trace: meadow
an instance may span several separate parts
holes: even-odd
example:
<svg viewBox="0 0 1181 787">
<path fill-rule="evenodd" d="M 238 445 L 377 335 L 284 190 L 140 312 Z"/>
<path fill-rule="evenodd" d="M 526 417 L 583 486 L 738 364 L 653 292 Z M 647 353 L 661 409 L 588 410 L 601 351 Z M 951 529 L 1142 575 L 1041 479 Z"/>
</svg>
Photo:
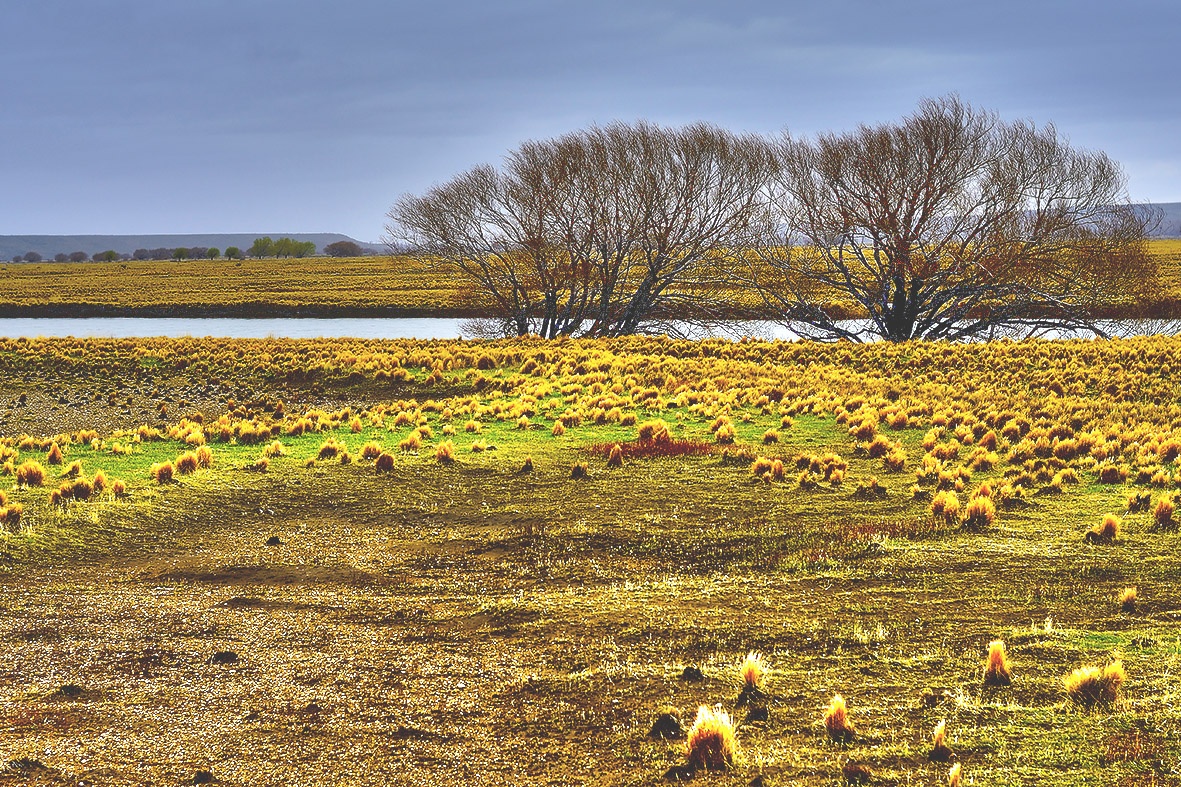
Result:
<svg viewBox="0 0 1181 787">
<path fill-rule="evenodd" d="M 0 675 L 0 784 L 666 784 L 677 781 L 714 785 L 1181 785 L 1179 490 L 1181 486 L 1181 339 L 1155 337 L 1104 341 L 833 345 L 652 339 L 481 342 L 210 340 L 0 340 Z"/>
<path fill-rule="evenodd" d="M 366 257 L 192 261 L 134 261 L 103 263 L 0 263 L 0 316 L 196 316 L 217 317 L 323 316 L 456 317 L 484 316 L 479 306 L 474 304 L 469 284 L 445 267 L 433 267 L 413 257 Z M 1181 316 L 1181 239 L 1157 239 L 1149 242 L 1149 251 L 1159 264 L 1161 291 L 1145 308 L 1147 316 Z M 744 317 L 762 317 L 748 294 L 736 292 L 732 295 Z"/>
</svg>

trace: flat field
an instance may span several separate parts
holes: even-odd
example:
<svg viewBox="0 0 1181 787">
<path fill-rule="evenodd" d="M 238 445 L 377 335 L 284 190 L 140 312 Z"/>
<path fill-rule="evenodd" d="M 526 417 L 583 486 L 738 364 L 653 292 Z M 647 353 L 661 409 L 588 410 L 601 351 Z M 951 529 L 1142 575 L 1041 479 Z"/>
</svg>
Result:
<svg viewBox="0 0 1181 787">
<path fill-rule="evenodd" d="M 852 783 L 943 786 L 955 762 L 966 785 L 1181 785 L 1181 542 L 1171 510 L 1181 486 L 1181 339 L 1144 338 L 1101 342 L 833 346 L 657 340 L 452 342 L 117 340 L 0 340 L 0 518 L 0 784 L 180 785 L 209 777 L 224 785 L 665 784 L 686 772 L 685 740 L 649 734 L 663 713 L 690 727 L 700 706 L 719 706 L 735 720 L 738 751 L 728 769 L 691 775 L 698 785 L 830 785 Z M 1064 678 L 1088 665 L 1116 674 L 1107 699 L 1068 695 Z M 992 640 L 1005 641 L 1012 682 L 985 686 L 984 657 Z M 846 700 L 852 739 L 833 741 L 821 718 L 836 693 Z M 767 673 L 743 693 L 739 665 L 756 651 Z M 932 729 L 942 721 L 953 760 L 931 761 Z M 1115 534 L 1101 532 L 1107 514 L 1120 520 Z"/>
<path fill-rule="evenodd" d="M 106 263 L 0 263 L 0 315 L 7 316 L 269 316 L 480 316 L 482 309 L 470 297 L 469 285 L 445 267 L 432 267 L 410 257 L 367 257 L 347 259 L 331 258 L 193 261 L 137 261 Z M 1148 312 L 1176 316 L 1181 302 L 1181 239 L 1161 239 L 1150 241 L 1149 250 L 1159 263 L 1161 290 Z M 735 295 L 747 316 L 755 316 L 758 310 L 742 296 Z"/>
</svg>

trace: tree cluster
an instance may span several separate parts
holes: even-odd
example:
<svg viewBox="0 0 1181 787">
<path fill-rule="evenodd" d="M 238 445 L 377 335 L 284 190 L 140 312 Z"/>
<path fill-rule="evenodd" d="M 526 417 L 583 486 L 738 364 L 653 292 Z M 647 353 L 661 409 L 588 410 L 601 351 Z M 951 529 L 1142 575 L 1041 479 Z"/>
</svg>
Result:
<svg viewBox="0 0 1181 787">
<path fill-rule="evenodd" d="M 310 241 L 300 242 L 288 237 L 281 237 L 277 241 L 267 236 L 256 239 L 246 253 L 253 258 L 272 257 L 306 257 L 314 255 L 316 251 L 315 243 Z"/>
<path fill-rule="evenodd" d="M 475 303 L 496 315 L 505 334 L 608 336 L 666 330 L 670 320 L 713 322 L 757 306 L 800 334 L 821 339 L 952 339 L 1033 333 L 1058 328 L 1102 330 L 1098 317 L 1134 306 L 1154 285 L 1157 273 L 1144 244 L 1154 217 L 1129 205 L 1122 172 L 1104 153 L 1074 150 L 1051 125 L 1009 122 L 951 96 L 924 102 L 903 120 L 810 138 L 739 135 L 704 123 L 680 128 L 618 123 L 523 145 L 507 155 L 502 167 L 478 166 L 420 195 L 404 195 L 389 212 L 388 239 L 469 278 Z"/>
</svg>

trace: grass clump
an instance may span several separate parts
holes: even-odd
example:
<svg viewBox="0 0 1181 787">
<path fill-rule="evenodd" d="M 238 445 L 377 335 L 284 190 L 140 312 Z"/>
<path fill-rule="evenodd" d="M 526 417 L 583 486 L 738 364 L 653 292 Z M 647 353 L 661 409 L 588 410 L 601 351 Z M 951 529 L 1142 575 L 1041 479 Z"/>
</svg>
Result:
<svg viewBox="0 0 1181 787">
<path fill-rule="evenodd" d="M 1153 510 L 1154 527 L 1157 529 L 1172 529 L 1177 526 L 1174 519 L 1175 507 L 1173 500 L 1169 497 L 1162 497 L 1157 502 Z"/>
<path fill-rule="evenodd" d="M 991 496 L 978 495 L 969 501 L 963 512 L 962 523 L 965 528 L 978 531 L 986 529 L 994 524 L 996 515 L 996 508 Z"/>
<path fill-rule="evenodd" d="M 928 759 L 934 762 L 947 762 L 954 757 L 954 753 L 950 747 L 946 744 L 946 721 L 942 720 L 934 727 L 932 738 L 932 748 L 928 755 Z"/>
<path fill-rule="evenodd" d="M 694 770 L 718 771 L 726 769 L 732 765 L 738 752 L 738 746 L 734 723 L 730 715 L 719 706 L 712 708 L 701 704 L 694 722 L 686 735 L 685 754 L 689 767 Z"/>
<path fill-rule="evenodd" d="M 741 688 L 738 700 L 738 705 L 748 705 L 763 699 L 766 695 L 764 689 L 766 676 L 768 671 L 762 656 L 757 652 L 751 651 L 746 656 L 739 668 L 739 675 Z"/>
<path fill-rule="evenodd" d="M 176 472 L 181 475 L 185 475 L 193 473 L 198 469 L 199 465 L 198 459 L 195 452 L 190 451 L 180 454 L 175 463 Z"/>
<path fill-rule="evenodd" d="M 936 520 L 940 519 L 949 524 L 954 523 L 959 518 L 960 506 L 959 499 L 955 492 L 950 490 L 944 490 L 936 493 L 933 498 L 930 507 L 931 514 Z"/>
<path fill-rule="evenodd" d="M 437 444 L 435 452 L 435 459 L 438 464 L 450 464 L 454 462 L 455 458 L 455 446 L 452 440 L 443 440 Z"/>
<path fill-rule="evenodd" d="M 839 743 L 849 743 L 855 738 L 856 732 L 854 727 L 848 719 L 846 702 L 840 694 L 836 694 L 832 699 L 823 716 L 823 722 L 830 740 Z"/>
<path fill-rule="evenodd" d="M 995 687 L 1010 686 L 1012 678 L 1004 641 L 999 639 L 989 642 L 983 677 L 984 685 Z"/>
<path fill-rule="evenodd" d="M 17 466 L 14 472 L 15 481 L 18 487 L 40 487 L 44 485 L 46 474 L 45 468 L 38 462 L 34 460 L 28 460 Z"/>
<path fill-rule="evenodd" d="M 323 460 L 334 459 L 347 450 L 346 446 L 334 438 L 330 437 L 320 446 L 316 459 Z"/>
<path fill-rule="evenodd" d="M 1119 517 L 1112 514 L 1106 514 L 1100 524 L 1095 526 L 1085 534 L 1084 538 L 1088 543 L 1097 544 L 1110 544 L 1116 541 L 1119 537 L 1122 523 Z"/>
<path fill-rule="evenodd" d="M 1119 604 L 1122 611 L 1126 613 L 1134 613 L 1136 609 L 1137 598 L 1138 592 L 1136 587 L 1127 587 L 1122 590 L 1117 598 Z"/>
<path fill-rule="evenodd" d="M 1103 667 L 1087 666 L 1078 668 L 1064 678 L 1064 684 L 1068 699 L 1084 707 L 1090 707 L 1113 704 L 1118 700 L 1120 688 L 1126 679 L 1126 673 L 1121 660 L 1117 660 Z"/>
<path fill-rule="evenodd" d="M 49 465 L 62 465 L 64 458 L 62 450 L 55 440 L 51 445 L 47 454 L 46 460 Z"/>
<path fill-rule="evenodd" d="M 174 479 L 175 469 L 173 463 L 169 461 L 152 464 L 149 470 L 149 475 L 160 485 L 171 483 Z"/>
<path fill-rule="evenodd" d="M 662 441 L 671 439 L 671 436 L 668 424 L 662 419 L 655 419 L 646 421 L 640 423 L 637 428 L 637 438 L 641 441 Z"/>
</svg>

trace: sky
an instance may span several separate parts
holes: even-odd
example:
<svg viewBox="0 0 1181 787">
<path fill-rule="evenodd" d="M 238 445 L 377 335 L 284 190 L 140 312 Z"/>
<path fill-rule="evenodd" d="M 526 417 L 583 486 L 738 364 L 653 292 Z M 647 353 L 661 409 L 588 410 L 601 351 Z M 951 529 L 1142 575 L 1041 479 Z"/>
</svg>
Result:
<svg viewBox="0 0 1181 787">
<path fill-rule="evenodd" d="M 380 240 L 390 206 L 404 193 L 418 193 L 477 164 L 494 163 L 525 140 L 547 138 L 596 123 L 644 119 L 670 126 L 702 120 L 736 131 L 806 135 L 901 119 L 923 98 L 952 93 L 1007 120 L 1051 121 L 1076 147 L 1104 150 L 1123 165 L 1133 201 L 1181 202 L 1181 75 L 1176 66 L 1181 3 L 1176 0 L 910 0 L 583 0 L 433 0 L 186 0 L 6 0 L 0 13 L 5 42 L 0 49 L 0 234 L 84 234 L 341 232 L 363 241 Z"/>
</svg>

